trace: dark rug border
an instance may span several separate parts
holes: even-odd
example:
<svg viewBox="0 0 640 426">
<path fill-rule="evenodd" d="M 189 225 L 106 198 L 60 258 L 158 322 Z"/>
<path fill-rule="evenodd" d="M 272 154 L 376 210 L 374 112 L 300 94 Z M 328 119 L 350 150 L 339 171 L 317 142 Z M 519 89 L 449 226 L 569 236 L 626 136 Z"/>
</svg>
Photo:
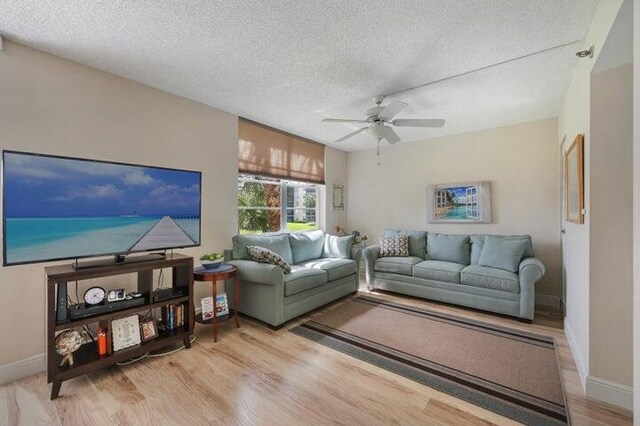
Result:
<svg viewBox="0 0 640 426">
<path fill-rule="evenodd" d="M 387 370 L 471 403 L 527 425 L 569 425 L 570 421 L 563 387 L 563 394 L 565 398 L 564 419 L 558 419 L 530 409 L 487 394 L 479 390 L 471 389 L 463 384 L 453 382 L 434 373 L 426 372 L 401 362 L 313 329 L 308 324 L 312 320 L 288 330 L 292 333 Z M 510 332 L 521 337 L 532 337 L 536 340 L 550 341 L 557 356 L 557 348 L 552 337 L 523 332 L 477 321 L 390 302 L 374 298 L 357 296 L 352 299 L 389 305 L 399 308 L 442 317 L 451 320 L 457 321 L 504 332 Z"/>
</svg>

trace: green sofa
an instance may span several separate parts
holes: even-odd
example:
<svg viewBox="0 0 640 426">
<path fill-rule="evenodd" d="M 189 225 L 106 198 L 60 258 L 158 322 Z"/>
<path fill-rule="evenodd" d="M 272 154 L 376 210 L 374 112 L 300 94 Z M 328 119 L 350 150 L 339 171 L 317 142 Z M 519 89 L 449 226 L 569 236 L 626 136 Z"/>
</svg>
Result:
<svg viewBox="0 0 640 426">
<path fill-rule="evenodd" d="M 267 323 L 273 327 L 277 327 L 292 319 L 344 296 L 356 292 L 359 286 L 359 278 L 358 273 L 362 250 L 353 248 L 351 236 L 338 237 L 326 234 L 321 230 L 307 232 L 271 235 L 236 235 L 233 239 L 233 248 L 225 251 L 225 262 L 237 266 L 240 283 L 240 293 L 239 312 Z M 246 246 L 260 246 L 275 252 L 284 258 L 292 267 L 291 273 L 285 274 L 281 268 L 272 264 L 260 263 L 250 260 Z M 233 285 L 227 285 L 228 300 L 233 300 Z"/>
<path fill-rule="evenodd" d="M 530 236 L 458 235 L 452 235 L 412 231 L 385 230 L 384 237 L 409 236 L 409 257 L 380 257 L 380 246 L 368 246 L 363 253 L 366 263 L 366 281 L 369 289 L 379 289 L 437 301 L 455 304 L 516 317 L 522 320 L 530 321 L 534 319 L 535 285 L 545 274 L 545 266 L 535 256 Z"/>
</svg>

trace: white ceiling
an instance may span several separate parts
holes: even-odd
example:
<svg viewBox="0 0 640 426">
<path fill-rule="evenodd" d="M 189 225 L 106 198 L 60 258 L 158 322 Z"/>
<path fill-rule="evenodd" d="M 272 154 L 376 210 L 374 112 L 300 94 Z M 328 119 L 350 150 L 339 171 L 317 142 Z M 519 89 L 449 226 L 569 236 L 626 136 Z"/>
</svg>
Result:
<svg viewBox="0 0 640 426">
<path fill-rule="evenodd" d="M 0 0 L 0 31 L 11 40 L 243 116 L 326 144 L 359 127 L 320 122 L 325 117 L 364 118 L 364 110 L 373 105 L 371 97 L 434 81 L 584 38 L 598 0 L 404 0 L 391 2 L 383 0 L 268 1 L 260 0 L 145 0 Z M 396 95 L 411 106 L 395 118 L 447 118 L 444 129 L 421 129 L 397 128 L 397 133 L 406 141 L 557 116 L 576 61 L 574 54 L 583 44 L 577 43 Z M 339 145 L 340 149 L 353 150 L 375 147 L 375 140 L 365 133 Z"/>
</svg>

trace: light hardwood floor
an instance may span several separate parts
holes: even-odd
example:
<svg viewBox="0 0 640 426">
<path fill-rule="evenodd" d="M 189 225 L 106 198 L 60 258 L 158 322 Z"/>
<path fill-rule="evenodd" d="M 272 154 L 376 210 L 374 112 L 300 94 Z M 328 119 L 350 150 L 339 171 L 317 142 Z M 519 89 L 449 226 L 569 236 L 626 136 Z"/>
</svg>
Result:
<svg viewBox="0 0 640 426">
<path fill-rule="evenodd" d="M 128 366 L 112 368 L 64 382 L 59 399 L 49 402 L 49 388 L 43 373 L 0 387 L 0 424 L 17 425 L 134 425 L 138 424 L 185 425 L 215 424 L 234 425 L 317 425 L 332 424 L 355 425 L 401 424 L 414 425 L 514 425 L 513 421 L 372 365 L 289 333 L 288 329 L 310 317 L 305 316 L 274 332 L 263 324 L 242 318 L 240 330 L 230 325 L 220 327 L 218 343 L 214 344 L 211 327 L 196 325 L 197 339 L 192 348 L 164 357 L 149 359 Z M 377 296 L 417 306 L 556 337 L 559 347 L 561 370 L 573 425 L 632 425 L 631 413 L 585 397 L 581 390 L 575 364 L 562 329 L 562 320 L 556 313 L 538 312 L 534 323 L 529 325 L 507 318 L 410 298 L 378 293 Z M 338 309 L 343 300 L 322 309 Z"/>
</svg>

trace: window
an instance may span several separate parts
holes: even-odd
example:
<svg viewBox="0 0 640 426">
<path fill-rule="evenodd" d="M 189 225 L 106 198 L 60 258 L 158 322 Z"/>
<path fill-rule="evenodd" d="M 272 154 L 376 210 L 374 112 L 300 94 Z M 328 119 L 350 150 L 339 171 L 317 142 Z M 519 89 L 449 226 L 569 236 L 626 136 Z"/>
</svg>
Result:
<svg viewBox="0 0 640 426">
<path fill-rule="evenodd" d="M 318 222 L 317 185 L 313 184 L 270 178 L 266 177 L 241 174 L 238 181 L 238 221 L 240 234 L 252 234 L 285 231 L 291 232 L 318 229 Z"/>
</svg>

